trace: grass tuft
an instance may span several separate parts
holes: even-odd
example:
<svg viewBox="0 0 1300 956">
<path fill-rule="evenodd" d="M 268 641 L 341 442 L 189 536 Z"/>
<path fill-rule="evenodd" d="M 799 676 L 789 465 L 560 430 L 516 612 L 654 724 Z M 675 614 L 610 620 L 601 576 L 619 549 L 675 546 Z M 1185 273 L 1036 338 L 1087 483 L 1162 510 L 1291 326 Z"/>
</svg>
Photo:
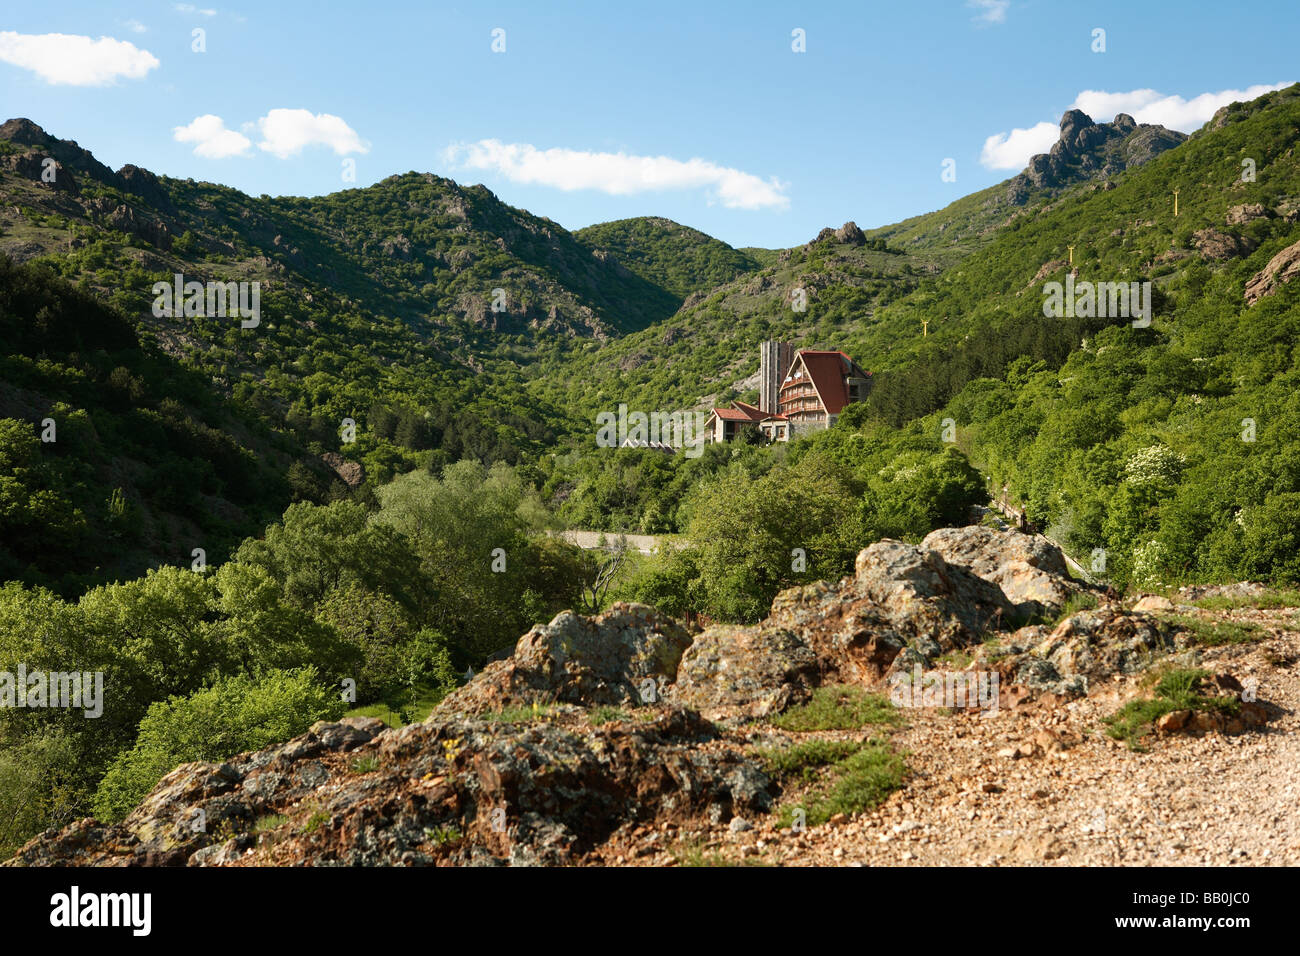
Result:
<svg viewBox="0 0 1300 956">
<path fill-rule="evenodd" d="M 843 730 L 853 730 L 876 724 L 896 725 L 902 722 L 901 716 L 884 696 L 868 693 L 852 686 L 829 686 L 816 689 L 808 703 L 790 709 L 771 719 L 770 724 L 781 729 L 796 732 Z"/>
<path fill-rule="evenodd" d="M 1154 697 L 1131 701 L 1105 721 L 1108 735 L 1116 739 L 1125 741 L 1132 750 L 1142 750 L 1141 739 L 1153 731 L 1155 722 L 1166 713 L 1181 710 L 1217 711 L 1230 716 L 1240 712 L 1240 702 L 1234 697 L 1210 697 L 1199 693 L 1200 684 L 1209 676 L 1209 672 L 1201 669 L 1176 668 L 1152 674 Z"/>
</svg>

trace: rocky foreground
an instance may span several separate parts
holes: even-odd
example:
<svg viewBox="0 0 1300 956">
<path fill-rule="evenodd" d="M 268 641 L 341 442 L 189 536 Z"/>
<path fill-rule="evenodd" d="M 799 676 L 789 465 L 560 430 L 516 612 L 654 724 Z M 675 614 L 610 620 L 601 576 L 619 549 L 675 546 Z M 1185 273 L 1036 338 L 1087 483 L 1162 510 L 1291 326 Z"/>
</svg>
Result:
<svg viewBox="0 0 1300 956">
<path fill-rule="evenodd" d="M 422 723 L 393 730 L 368 717 L 319 724 L 303 736 L 268 750 L 176 768 L 127 819 L 111 826 L 88 819 L 33 839 L 10 865 L 670 865 L 704 863 L 923 865 L 1092 864 L 1300 864 L 1300 735 L 1298 731 L 1300 613 L 1251 585 L 1122 602 L 1069 578 L 1060 552 L 1042 538 L 974 526 L 936 531 L 918 547 L 886 539 L 860 552 L 853 577 L 784 591 L 757 626 L 716 626 L 694 635 L 650 607 L 620 604 L 592 619 L 566 612 L 521 638 L 511 658 L 491 664 Z M 929 699 L 915 678 L 931 674 L 979 676 L 997 698 Z"/>
</svg>

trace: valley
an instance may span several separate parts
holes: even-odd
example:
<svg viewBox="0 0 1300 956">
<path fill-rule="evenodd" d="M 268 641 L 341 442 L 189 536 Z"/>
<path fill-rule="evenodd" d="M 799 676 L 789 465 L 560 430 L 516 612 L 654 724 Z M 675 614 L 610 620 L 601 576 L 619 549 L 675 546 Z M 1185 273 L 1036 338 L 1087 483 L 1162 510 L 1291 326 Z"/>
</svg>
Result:
<svg viewBox="0 0 1300 956">
<path fill-rule="evenodd" d="M 90 721 L 58 707 L 0 711 L 0 849 L 17 864 L 355 864 L 1214 865 L 1300 862 L 1285 803 L 1294 795 L 1296 587 L 1300 585 L 1300 372 L 1300 85 L 1225 107 L 1193 134 L 1067 110 L 1055 145 L 1012 178 L 926 214 L 867 230 L 848 220 L 788 249 L 738 248 L 664 217 L 625 218 L 573 230 L 504 202 L 485 187 L 414 171 L 325 195 L 275 197 L 98 162 L 91 151 L 18 117 L 0 127 L 0 672 L 102 674 L 103 713 Z M 780 442 L 758 427 L 688 448 L 601 431 L 626 422 L 704 421 L 711 408 L 773 413 L 759 357 L 767 342 L 795 356 L 843 354 L 852 401 L 824 403 L 817 424 Z M 1000 714 L 888 704 L 890 682 L 915 667 L 1000 675 Z M 212 830 L 189 830 L 168 820 L 201 805 Z M 1044 535 L 1018 534 L 986 508 L 992 502 Z M 592 545 L 629 535 L 627 553 Z"/>
</svg>

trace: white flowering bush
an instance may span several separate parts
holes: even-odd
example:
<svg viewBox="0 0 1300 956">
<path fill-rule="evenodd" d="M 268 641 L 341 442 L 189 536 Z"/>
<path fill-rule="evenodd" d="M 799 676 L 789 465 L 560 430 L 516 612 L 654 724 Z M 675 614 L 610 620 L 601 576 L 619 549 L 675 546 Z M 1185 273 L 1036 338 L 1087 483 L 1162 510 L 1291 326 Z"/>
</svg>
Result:
<svg viewBox="0 0 1300 956">
<path fill-rule="evenodd" d="M 1139 587 L 1148 588 L 1164 587 L 1167 583 L 1160 578 L 1161 570 L 1167 557 L 1166 550 L 1159 542 L 1152 540 L 1133 549 L 1131 582 Z"/>
<path fill-rule="evenodd" d="M 1186 460 L 1184 456 L 1162 445 L 1153 445 L 1133 453 L 1124 464 L 1125 480 L 1134 485 L 1141 486 L 1160 484 L 1169 485 L 1177 483 L 1186 464 Z"/>
</svg>

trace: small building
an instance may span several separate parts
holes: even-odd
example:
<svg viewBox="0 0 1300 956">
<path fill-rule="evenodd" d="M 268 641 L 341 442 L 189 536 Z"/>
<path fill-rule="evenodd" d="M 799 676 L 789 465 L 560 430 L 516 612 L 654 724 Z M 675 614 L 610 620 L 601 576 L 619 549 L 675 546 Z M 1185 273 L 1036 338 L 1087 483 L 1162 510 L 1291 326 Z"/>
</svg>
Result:
<svg viewBox="0 0 1300 956">
<path fill-rule="evenodd" d="M 744 403 L 735 402 L 731 408 L 712 408 L 706 420 L 704 432 L 706 442 L 729 442 L 736 439 L 744 428 L 757 427 L 763 415 L 757 409 Z"/>
</svg>

